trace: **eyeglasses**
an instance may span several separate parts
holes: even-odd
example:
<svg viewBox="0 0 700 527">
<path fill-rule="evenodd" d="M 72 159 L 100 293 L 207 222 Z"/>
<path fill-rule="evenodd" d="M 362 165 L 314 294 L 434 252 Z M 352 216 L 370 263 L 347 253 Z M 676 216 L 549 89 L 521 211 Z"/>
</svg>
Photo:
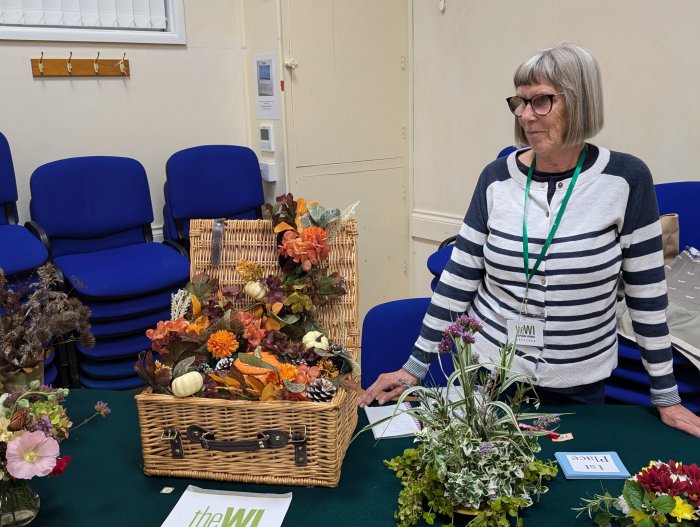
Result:
<svg viewBox="0 0 700 527">
<path fill-rule="evenodd" d="M 551 112 L 553 104 L 554 97 L 558 95 L 563 95 L 563 93 L 557 93 L 555 94 L 543 94 L 537 95 L 529 99 L 517 96 L 511 96 L 506 99 L 510 110 L 515 116 L 519 117 L 523 115 L 523 114 L 527 105 L 529 103 L 534 113 L 540 116 L 544 116 Z"/>
</svg>

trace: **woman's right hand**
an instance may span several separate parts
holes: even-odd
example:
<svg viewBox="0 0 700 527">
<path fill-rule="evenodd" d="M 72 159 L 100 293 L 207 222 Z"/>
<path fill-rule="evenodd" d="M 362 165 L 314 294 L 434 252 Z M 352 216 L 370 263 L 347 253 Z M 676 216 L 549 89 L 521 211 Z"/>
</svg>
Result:
<svg viewBox="0 0 700 527">
<path fill-rule="evenodd" d="M 358 407 L 364 407 L 369 405 L 376 399 L 379 404 L 382 405 L 391 400 L 399 396 L 403 391 L 412 386 L 418 384 L 419 379 L 402 369 L 396 371 L 382 374 L 362 393 L 358 400 Z"/>
</svg>

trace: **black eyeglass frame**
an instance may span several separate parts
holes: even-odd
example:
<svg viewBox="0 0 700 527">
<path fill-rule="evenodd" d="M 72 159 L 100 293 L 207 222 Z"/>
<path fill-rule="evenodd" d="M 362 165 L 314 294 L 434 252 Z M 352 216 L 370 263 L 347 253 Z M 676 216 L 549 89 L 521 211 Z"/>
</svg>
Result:
<svg viewBox="0 0 700 527">
<path fill-rule="evenodd" d="M 554 93 L 552 94 L 540 94 L 536 95 L 531 98 L 526 98 L 518 96 L 513 96 L 506 98 L 509 109 L 516 117 L 521 117 L 529 103 L 534 113 L 539 116 L 544 116 L 549 114 L 553 107 L 554 97 L 564 95 L 564 93 Z M 532 104 L 532 101 L 543 97 L 548 98 L 550 103 L 548 112 L 543 113 L 537 112 Z M 521 105 L 519 104 L 513 108 L 511 101 L 515 99 L 522 101 L 522 111 L 520 115 L 516 115 L 516 111 Z"/>
</svg>

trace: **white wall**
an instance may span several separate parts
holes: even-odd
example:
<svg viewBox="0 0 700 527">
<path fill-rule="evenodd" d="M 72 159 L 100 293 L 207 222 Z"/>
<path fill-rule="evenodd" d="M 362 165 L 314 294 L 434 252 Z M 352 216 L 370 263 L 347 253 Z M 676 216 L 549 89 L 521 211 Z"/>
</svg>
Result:
<svg viewBox="0 0 700 527">
<path fill-rule="evenodd" d="M 513 119 L 503 99 L 513 94 L 512 75 L 518 64 L 536 50 L 566 39 L 591 49 L 601 62 L 604 86 L 606 126 L 593 142 L 638 156 L 649 165 L 656 181 L 700 180 L 695 159 L 700 139 L 700 105 L 695 103 L 700 76 L 697 60 L 698 44 L 696 26 L 700 16 L 700 3 L 695 0 L 677 0 L 661 3 L 655 0 L 590 0 L 584 3 L 532 0 L 524 4 L 505 0 L 447 0 L 445 14 L 439 13 L 437 1 L 413 0 L 414 106 L 413 210 L 411 220 L 414 254 L 413 295 L 428 295 L 430 278 L 424 262 L 440 240 L 457 231 L 481 169 L 505 146 L 512 143 Z"/>
<path fill-rule="evenodd" d="M 164 169 L 167 158 L 181 148 L 208 143 L 248 144 L 248 118 L 245 73 L 246 64 L 242 38 L 242 10 L 240 1 L 222 0 L 185 0 L 188 45 L 182 46 L 0 41 L 2 111 L 0 129 L 7 136 L 13 154 L 19 195 L 20 221 L 28 221 L 29 179 L 32 171 L 41 164 L 64 157 L 88 155 L 121 155 L 135 158 L 143 163 L 148 173 L 155 216 L 154 226 L 157 230 L 162 223 Z M 121 58 L 124 51 L 130 61 L 131 77 L 69 78 L 32 78 L 29 58 L 38 58 L 42 50 L 46 59 L 67 57 L 71 50 L 74 58 L 94 58 L 99 50 L 102 58 Z"/>
</svg>

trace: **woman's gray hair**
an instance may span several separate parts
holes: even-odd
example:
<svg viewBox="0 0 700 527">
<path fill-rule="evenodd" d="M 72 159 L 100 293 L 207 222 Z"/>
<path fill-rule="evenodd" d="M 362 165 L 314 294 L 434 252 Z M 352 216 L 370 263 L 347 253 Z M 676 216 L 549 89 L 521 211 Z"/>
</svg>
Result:
<svg viewBox="0 0 700 527">
<path fill-rule="evenodd" d="M 564 95 L 568 118 L 563 140 L 565 145 L 570 146 L 581 144 L 598 133 L 602 129 L 604 120 L 602 82 L 598 61 L 590 51 L 574 44 L 563 42 L 549 48 L 538 52 L 520 64 L 514 75 L 515 88 L 547 82 Z M 529 145 L 526 136 L 516 116 L 515 121 L 515 145 Z"/>
</svg>

